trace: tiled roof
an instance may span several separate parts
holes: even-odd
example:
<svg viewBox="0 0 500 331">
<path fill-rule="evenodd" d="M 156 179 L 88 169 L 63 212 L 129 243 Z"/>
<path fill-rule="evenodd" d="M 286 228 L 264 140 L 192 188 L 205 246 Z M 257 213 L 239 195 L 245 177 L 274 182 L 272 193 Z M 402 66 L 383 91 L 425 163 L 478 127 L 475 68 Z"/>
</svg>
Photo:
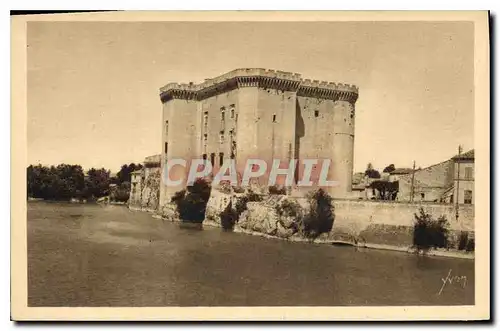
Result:
<svg viewBox="0 0 500 331">
<path fill-rule="evenodd" d="M 409 168 L 397 168 L 391 172 L 389 173 L 392 175 L 405 174 L 409 174 L 413 172 L 413 169 Z"/>
<path fill-rule="evenodd" d="M 455 155 L 452 159 L 456 160 L 461 159 L 459 160 L 468 159 L 474 159 L 474 149 L 471 150 L 465 153 L 463 153 L 459 155 Z"/>
</svg>

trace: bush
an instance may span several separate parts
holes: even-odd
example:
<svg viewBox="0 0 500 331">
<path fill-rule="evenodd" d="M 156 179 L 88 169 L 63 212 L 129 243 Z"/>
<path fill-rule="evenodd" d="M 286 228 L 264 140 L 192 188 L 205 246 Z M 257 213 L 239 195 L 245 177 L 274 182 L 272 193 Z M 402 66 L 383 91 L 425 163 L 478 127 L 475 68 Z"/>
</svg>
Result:
<svg viewBox="0 0 500 331">
<path fill-rule="evenodd" d="M 470 238 L 468 241 L 466 246 L 465 249 L 468 252 L 470 252 L 475 250 L 475 240 L 474 238 Z"/>
<path fill-rule="evenodd" d="M 110 200 L 112 201 L 123 202 L 127 202 L 129 198 L 130 194 L 131 184 L 128 182 L 124 182 L 119 185 L 114 188 L 116 189 L 111 190 L 110 195 Z"/>
<path fill-rule="evenodd" d="M 237 193 L 244 193 L 245 191 L 245 189 L 243 187 L 239 186 L 234 186 L 232 187 L 234 192 Z"/>
<path fill-rule="evenodd" d="M 233 208 L 232 203 L 233 202 L 230 202 L 221 214 L 220 217 L 221 221 L 221 225 L 224 230 L 231 230 L 235 227 L 234 226 L 238 220 L 239 216 L 238 212 Z"/>
<path fill-rule="evenodd" d="M 444 216 L 440 216 L 437 220 L 434 220 L 431 215 L 426 213 L 423 208 L 420 208 L 419 215 L 415 214 L 415 221 L 413 235 L 413 245 L 419 251 L 426 251 L 432 248 L 448 248 L 448 224 L 447 220 Z"/>
<path fill-rule="evenodd" d="M 469 233 L 465 231 L 462 231 L 460 234 L 459 242 L 458 246 L 458 250 L 464 250 L 470 252 L 470 251 L 474 251 L 475 247 L 475 242 L 474 238 L 469 238 Z"/>
<path fill-rule="evenodd" d="M 210 197 L 211 186 L 203 179 L 197 179 L 193 185 L 187 187 L 187 191 L 183 190 L 175 193 L 175 194 L 170 201 L 176 204 L 177 211 L 181 220 L 189 222 L 202 223 L 205 217 L 206 206 Z"/>
<path fill-rule="evenodd" d="M 275 185 L 268 187 L 269 194 L 274 195 L 286 195 L 286 188 L 284 187 L 279 187 Z"/>
<path fill-rule="evenodd" d="M 464 231 L 462 231 L 459 237 L 458 250 L 465 250 L 468 242 L 468 233 Z"/>
<path fill-rule="evenodd" d="M 302 210 L 300 205 L 295 201 L 286 199 L 287 200 L 282 201 L 281 204 L 276 205 L 275 210 L 276 208 L 276 213 L 281 217 L 294 217 L 298 219 L 302 219 Z"/>
<path fill-rule="evenodd" d="M 250 190 L 247 194 L 238 198 L 234 208 L 233 207 L 232 200 L 220 215 L 222 228 L 226 230 L 232 230 L 237 222 L 242 213 L 247 209 L 247 202 L 257 202 L 262 201 L 262 197 Z"/>
<path fill-rule="evenodd" d="M 313 239 L 320 235 L 320 234 L 330 232 L 333 226 L 334 218 L 332 199 L 323 189 L 319 189 L 308 195 L 310 206 L 310 208 L 307 214 L 301 219 L 300 230 L 305 237 Z"/>
</svg>

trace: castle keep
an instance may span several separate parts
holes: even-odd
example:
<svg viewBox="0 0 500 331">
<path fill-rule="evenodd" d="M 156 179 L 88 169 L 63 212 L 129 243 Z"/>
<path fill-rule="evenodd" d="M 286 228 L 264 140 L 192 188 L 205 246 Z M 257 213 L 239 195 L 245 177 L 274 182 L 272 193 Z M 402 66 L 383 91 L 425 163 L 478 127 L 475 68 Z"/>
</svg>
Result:
<svg viewBox="0 0 500 331">
<path fill-rule="evenodd" d="M 163 171 L 167 159 L 182 159 L 189 160 L 203 158 L 209 160 L 216 170 L 226 159 L 235 159 L 238 174 L 242 172 L 247 159 L 256 158 L 264 160 L 270 165 L 273 159 L 287 160 L 297 159 L 296 177 L 300 180 L 304 165 L 299 161 L 310 158 L 331 160 L 328 176 L 328 180 L 338 181 L 338 185 L 328 189 L 334 198 L 343 198 L 349 196 L 352 181 L 355 114 L 355 104 L 358 97 L 358 88 L 354 86 L 307 79 L 301 79 L 301 74 L 262 69 L 238 69 L 199 84 L 185 84 L 169 83 L 159 90 L 163 108 L 163 124 L 161 166 Z M 181 188 L 165 186 L 161 177 L 159 205 L 163 205 Z M 170 171 L 176 179 L 187 179 L 188 168 L 175 167 Z"/>
<path fill-rule="evenodd" d="M 374 201 L 353 190 L 353 159 L 355 112 L 358 90 L 355 86 L 302 79 L 299 74 L 261 69 L 238 69 L 199 84 L 169 84 L 160 89 L 162 105 L 162 154 L 145 158 L 143 169 L 132 173 L 129 209 L 152 211 L 166 220 L 178 220 L 175 205 L 170 203 L 173 195 L 185 187 L 166 185 L 164 173 L 167 161 L 176 159 L 191 160 L 205 159 L 213 163 L 213 173 L 217 173 L 221 164 L 234 159 L 237 172 L 241 174 L 249 158 L 264 160 L 269 167 L 273 160 L 298 160 L 294 181 L 287 200 L 295 202 L 306 209 L 310 201 L 302 195 L 317 186 L 306 187 L 298 185 L 304 171 L 304 160 L 317 159 L 331 160 L 327 180 L 336 181 L 338 185 L 325 188 L 334 199 L 335 225 L 323 238 L 326 242 L 339 242 L 366 247 L 384 246 L 399 250 L 407 250 L 413 247 L 414 216 L 422 207 L 435 218 L 443 214 L 450 223 L 450 247 L 457 248 L 464 233 L 470 238 L 474 238 L 473 177 L 473 152 L 465 153 L 458 158 L 415 172 L 415 187 L 410 193 L 406 177 L 398 176 L 401 201 L 407 201 L 408 195 L 417 192 L 416 199 L 411 203 L 395 203 L 391 201 Z M 277 208 L 286 200 L 270 195 L 260 202 L 248 202 L 246 210 L 238 216 L 237 225 L 240 231 L 263 234 L 287 239 L 298 236 L 298 218 L 290 222 L 289 216 L 280 216 Z M 210 198 L 206 206 L 204 224 L 222 226 L 222 214 L 237 197 L 213 185 Z M 459 204 L 423 202 L 435 200 L 436 187 L 442 197 L 451 200 L 450 194 L 459 190 L 455 173 L 460 179 Z M 190 165 L 170 168 L 172 180 L 187 179 Z M 256 178 L 261 189 L 267 186 L 268 178 L 263 176 Z M 280 168 L 286 168 L 285 161 Z M 317 183 L 312 176 L 311 181 Z"/>
</svg>

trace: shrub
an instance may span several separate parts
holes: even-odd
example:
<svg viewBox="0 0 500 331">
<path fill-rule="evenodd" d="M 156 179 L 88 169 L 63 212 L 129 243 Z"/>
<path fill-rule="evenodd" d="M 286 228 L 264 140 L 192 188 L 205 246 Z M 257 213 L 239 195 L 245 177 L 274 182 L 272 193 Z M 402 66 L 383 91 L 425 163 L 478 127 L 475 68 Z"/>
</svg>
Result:
<svg viewBox="0 0 500 331">
<path fill-rule="evenodd" d="M 295 217 L 299 219 L 302 217 L 302 211 L 301 207 L 297 202 L 292 200 L 286 199 L 279 204 L 275 206 L 276 212 L 281 218 L 281 216 L 288 217 Z"/>
<path fill-rule="evenodd" d="M 431 215 L 425 212 L 423 208 L 420 208 L 419 215 L 415 214 L 415 221 L 413 235 L 413 245 L 419 251 L 426 251 L 432 248 L 446 248 L 448 245 L 448 224 L 447 220 L 444 216 L 440 216 L 437 220 L 434 220 Z"/>
<path fill-rule="evenodd" d="M 225 230 L 231 230 L 235 227 L 234 226 L 238 220 L 239 216 L 238 212 L 233 208 L 232 203 L 233 202 L 229 202 L 229 203 L 222 213 L 220 214 L 221 224 L 222 228 Z"/>
<path fill-rule="evenodd" d="M 243 187 L 239 186 L 234 186 L 232 187 L 234 192 L 237 193 L 244 193 L 245 191 L 245 189 Z"/>
<path fill-rule="evenodd" d="M 464 231 L 462 231 L 459 237 L 458 250 L 465 250 L 468 242 L 468 233 Z"/>
<path fill-rule="evenodd" d="M 127 202 L 129 198 L 130 194 L 131 184 L 128 182 L 123 182 L 114 189 L 110 194 L 110 200 L 112 201 L 123 202 Z"/>
<path fill-rule="evenodd" d="M 313 239 L 323 233 L 330 232 L 333 226 L 334 220 L 334 215 L 332 202 L 332 198 L 322 189 L 319 189 L 308 195 L 310 206 L 310 208 L 307 214 L 301 219 L 300 226 L 300 231 L 305 237 Z"/>
<path fill-rule="evenodd" d="M 186 190 L 179 191 L 172 197 L 171 201 L 176 204 L 177 211 L 181 220 L 189 222 L 202 223 L 205 217 L 206 206 L 210 197 L 211 186 L 203 179 L 199 179 L 194 182 L 192 186 L 188 186 Z"/>
<path fill-rule="evenodd" d="M 468 241 L 466 246 L 465 249 L 468 252 L 470 252 L 475 250 L 475 240 L 474 238 L 470 238 Z"/>
<path fill-rule="evenodd" d="M 276 195 L 286 195 L 286 188 L 284 187 L 279 187 L 275 185 L 268 187 L 269 194 Z"/>
<path fill-rule="evenodd" d="M 226 230 L 232 230 L 237 222 L 242 213 L 247 209 L 247 202 L 257 202 L 262 201 L 262 197 L 258 194 L 254 193 L 253 191 L 249 191 L 247 194 L 238 198 L 234 208 L 233 207 L 232 200 L 220 215 L 222 228 Z"/>
<path fill-rule="evenodd" d="M 458 246 L 458 250 L 464 250 L 470 252 L 470 251 L 474 251 L 475 247 L 475 241 L 473 237 L 469 238 L 469 233 L 465 231 L 462 231 L 460 234 L 459 242 Z"/>
</svg>

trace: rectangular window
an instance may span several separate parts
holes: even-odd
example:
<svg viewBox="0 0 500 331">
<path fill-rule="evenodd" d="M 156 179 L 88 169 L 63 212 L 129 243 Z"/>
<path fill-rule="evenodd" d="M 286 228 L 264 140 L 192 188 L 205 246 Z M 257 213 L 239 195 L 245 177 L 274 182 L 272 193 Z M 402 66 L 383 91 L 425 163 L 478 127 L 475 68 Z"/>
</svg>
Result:
<svg viewBox="0 0 500 331">
<path fill-rule="evenodd" d="M 206 111 L 204 112 L 203 123 L 203 124 L 205 131 L 208 125 L 208 111 Z"/>
<path fill-rule="evenodd" d="M 472 190 L 464 190 L 464 204 L 472 204 Z"/>
<path fill-rule="evenodd" d="M 465 170 L 465 179 L 472 179 L 473 175 L 472 167 L 466 167 Z"/>
<path fill-rule="evenodd" d="M 314 115 L 316 117 L 320 116 L 319 115 L 319 111 L 317 110 L 315 110 Z"/>
<path fill-rule="evenodd" d="M 220 136 L 220 143 L 224 143 L 224 131 L 221 131 Z"/>
<path fill-rule="evenodd" d="M 233 119 L 234 119 L 235 111 L 235 106 L 236 105 L 232 104 L 230 106 L 230 118 Z"/>
<path fill-rule="evenodd" d="M 164 149 L 165 154 L 167 154 L 168 150 L 168 144 L 169 143 L 165 142 Z"/>
<path fill-rule="evenodd" d="M 205 132 L 204 137 L 204 141 L 207 141 L 208 136 Z"/>
<path fill-rule="evenodd" d="M 210 156 L 210 162 L 213 168 L 215 161 L 215 153 L 211 153 Z"/>
<path fill-rule="evenodd" d="M 274 123 L 276 123 L 276 116 L 277 115 L 273 114 L 272 121 Z"/>
<path fill-rule="evenodd" d="M 207 160 L 207 154 L 203 154 L 202 158 L 204 159 L 202 160 Z"/>
<path fill-rule="evenodd" d="M 224 162 L 224 153 L 219 153 L 219 166 L 222 166 Z"/>
</svg>

